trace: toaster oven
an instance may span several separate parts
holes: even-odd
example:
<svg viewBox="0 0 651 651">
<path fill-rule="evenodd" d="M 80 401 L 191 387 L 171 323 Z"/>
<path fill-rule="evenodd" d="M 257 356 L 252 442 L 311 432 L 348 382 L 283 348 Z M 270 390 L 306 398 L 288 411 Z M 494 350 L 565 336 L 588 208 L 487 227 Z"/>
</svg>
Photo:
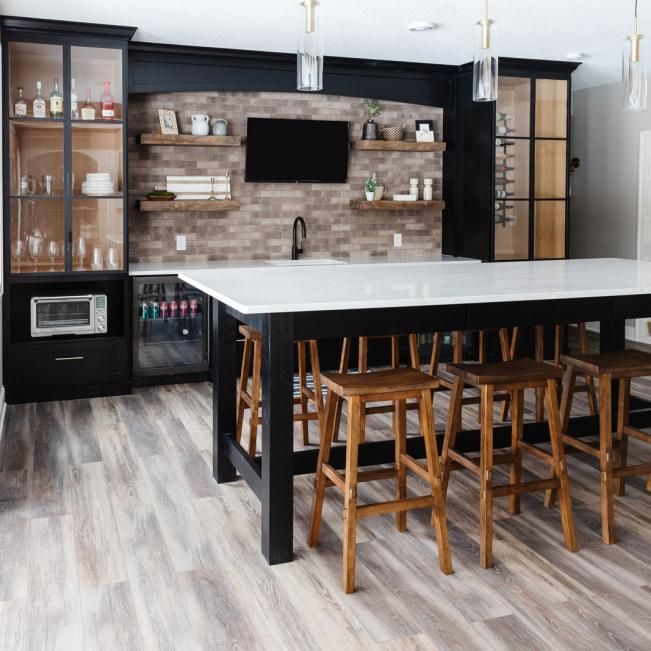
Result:
<svg viewBox="0 0 651 651">
<path fill-rule="evenodd" d="M 62 335 L 106 334 L 108 330 L 107 296 L 103 294 L 90 294 L 70 296 L 39 296 L 31 298 L 31 337 L 38 337 Z"/>
</svg>

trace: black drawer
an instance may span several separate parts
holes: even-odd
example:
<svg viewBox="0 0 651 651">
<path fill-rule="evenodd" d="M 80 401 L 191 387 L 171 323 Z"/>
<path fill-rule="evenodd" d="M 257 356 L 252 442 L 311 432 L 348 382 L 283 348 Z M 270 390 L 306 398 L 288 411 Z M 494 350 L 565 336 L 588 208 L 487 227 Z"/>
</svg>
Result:
<svg viewBox="0 0 651 651">
<path fill-rule="evenodd" d="M 72 341 L 16 345 L 8 347 L 7 366 L 4 383 L 11 387 L 60 387 L 119 382 L 128 380 L 127 340 L 113 340 L 76 342 Z"/>
</svg>

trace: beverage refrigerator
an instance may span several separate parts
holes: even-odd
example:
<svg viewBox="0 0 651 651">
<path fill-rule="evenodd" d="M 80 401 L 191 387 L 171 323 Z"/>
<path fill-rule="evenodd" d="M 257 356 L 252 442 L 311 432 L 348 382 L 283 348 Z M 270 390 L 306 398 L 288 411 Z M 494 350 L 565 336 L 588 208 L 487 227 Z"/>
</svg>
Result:
<svg viewBox="0 0 651 651">
<path fill-rule="evenodd" d="M 181 281 L 175 276 L 135 276 L 133 280 L 133 294 L 134 326 L 133 375 L 134 379 L 198 374 L 197 380 L 207 377 L 209 367 L 208 332 L 209 299 L 201 292 Z"/>
</svg>

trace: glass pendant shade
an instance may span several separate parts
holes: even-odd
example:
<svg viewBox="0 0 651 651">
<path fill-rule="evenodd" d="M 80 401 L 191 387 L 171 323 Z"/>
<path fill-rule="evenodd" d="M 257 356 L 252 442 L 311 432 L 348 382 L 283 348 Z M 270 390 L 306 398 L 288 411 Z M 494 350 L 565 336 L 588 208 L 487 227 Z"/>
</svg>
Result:
<svg viewBox="0 0 651 651">
<path fill-rule="evenodd" d="M 322 0 L 304 0 L 301 5 L 297 54 L 297 91 L 319 91 L 323 89 L 323 70 L 324 54 L 322 23 Z"/>
<path fill-rule="evenodd" d="M 642 35 L 637 33 L 626 38 L 622 61 L 622 110 L 637 111 L 646 110 L 647 106 L 648 85 L 647 76 L 644 39 Z"/>
<path fill-rule="evenodd" d="M 498 58 L 496 53 L 494 40 L 495 36 L 495 29 L 493 21 L 486 18 L 477 23 L 475 39 L 475 44 L 473 62 L 473 100 L 477 102 L 491 102 L 497 100 L 498 90 Z"/>
</svg>

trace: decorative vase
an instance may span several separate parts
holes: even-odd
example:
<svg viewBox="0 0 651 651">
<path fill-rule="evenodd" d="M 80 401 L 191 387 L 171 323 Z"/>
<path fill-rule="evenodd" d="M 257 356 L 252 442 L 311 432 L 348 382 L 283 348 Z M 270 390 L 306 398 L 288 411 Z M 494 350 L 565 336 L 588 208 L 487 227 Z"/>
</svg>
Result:
<svg viewBox="0 0 651 651">
<path fill-rule="evenodd" d="M 384 186 L 380 185 L 378 185 L 374 193 L 374 200 L 378 201 L 381 200 L 384 193 Z"/>
<path fill-rule="evenodd" d="M 374 120 L 370 119 L 363 125 L 363 131 L 362 140 L 378 140 L 377 130 L 377 126 Z"/>
<path fill-rule="evenodd" d="M 365 193 L 367 201 L 373 201 L 375 198 L 375 192 L 367 192 L 369 191 L 365 192 Z"/>
</svg>

